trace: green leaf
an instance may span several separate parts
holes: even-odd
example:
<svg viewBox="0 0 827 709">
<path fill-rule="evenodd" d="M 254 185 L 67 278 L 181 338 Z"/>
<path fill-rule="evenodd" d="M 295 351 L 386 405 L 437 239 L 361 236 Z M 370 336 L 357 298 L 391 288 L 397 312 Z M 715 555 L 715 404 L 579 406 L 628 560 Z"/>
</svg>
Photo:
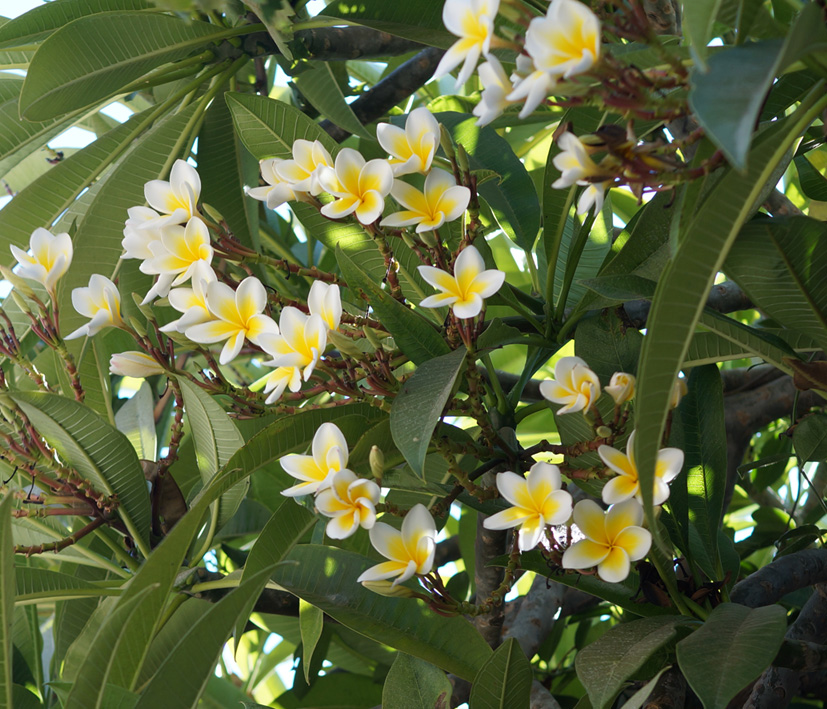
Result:
<svg viewBox="0 0 827 709">
<path fill-rule="evenodd" d="M 305 98 L 324 116 L 336 125 L 350 133 L 369 139 L 373 138 L 369 130 L 365 128 L 346 101 L 341 86 L 334 73 L 333 65 L 328 62 L 312 62 L 311 68 L 297 76 L 294 81 Z"/>
<path fill-rule="evenodd" d="M 685 454 L 684 468 L 686 472 L 673 482 L 669 503 L 677 521 L 687 521 L 695 527 L 712 567 L 703 569 L 712 579 L 723 580 L 719 574 L 722 568 L 718 558 L 718 531 L 722 517 L 727 475 L 726 457 L 727 445 L 722 384 L 717 365 L 711 364 L 693 369 L 688 382 L 689 392 L 680 403 L 680 419 L 683 436 L 681 447 Z"/>
<path fill-rule="evenodd" d="M 624 703 L 621 709 L 641 709 L 646 703 L 649 697 L 655 688 L 663 673 L 671 669 L 671 665 L 662 669 L 651 679 Z"/>
<path fill-rule="evenodd" d="M 45 440 L 54 447 L 65 462 L 93 484 L 95 490 L 106 495 L 116 495 L 119 502 L 118 512 L 142 553 L 149 555 L 150 503 L 144 476 L 136 454 L 129 440 L 121 433 L 84 405 L 73 400 L 52 394 L 36 392 L 9 393 Z"/>
<path fill-rule="evenodd" d="M 508 638 L 493 654 L 480 669 L 472 685 L 470 704 L 481 709 L 523 709 L 528 706 L 533 678 L 530 664 L 515 638 Z"/>
<path fill-rule="evenodd" d="M 120 589 L 100 586 L 92 584 L 76 576 L 51 570 L 32 567 L 17 567 L 15 575 L 16 591 L 16 604 L 36 603 L 45 600 L 64 600 L 69 598 L 96 597 L 104 595 L 116 595 L 120 593 Z"/>
<path fill-rule="evenodd" d="M 272 158 L 291 159 L 293 143 L 298 139 L 319 140 L 334 158 L 340 147 L 325 131 L 298 109 L 286 103 L 265 97 L 251 94 L 227 93 L 225 97 L 233 118 L 236 131 L 246 147 L 256 159 Z"/>
<path fill-rule="evenodd" d="M 581 284 L 608 300 L 626 302 L 625 301 L 651 298 L 654 294 L 657 282 L 632 274 L 627 275 L 608 275 L 582 280 Z"/>
<path fill-rule="evenodd" d="M 575 659 L 575 666 L 578 678 L 587 690 L 592 706 L 596 709 L 604 709 L 610 705 L 628 680 L 635 677 L 647 661 L 674 639 L 677 633 L 676 625 L 684 621 L 678 616 L 646 618 L 616 625 L 594 642 L 579 651 Z"/>
<path fill-rule="evenodd" d="M 185 58 L 194 50 L 227 37 L 227 30 L 203 22 L 185 21 L 168 15 L 133 12 L 111 12 L 82 17 L 58 29 L 44 41 L 30 64 L 20 97 L 20 115 L 28 120 L 41 121 L 57 117 L 70 111 L 87 107 L 110 96 L 159 66 Z M 95 47 L 93 52 L 81 48 Z"/>
<path fill-rule="evenodd" d="M 156 436 L 154 412 L 154 399 L 150 385 L 145 380 L 136 394 L 123 404 L 115 415 L 115 424 L 119 431 L 125 435 L 132 445 L 140 459 L 154 461 L 156 457 Z"/>
<path fill-rule="evenodd" d="M 302 642 L 302 663 L 305 682 L 309 684 L 312 664 L 312 658 L 317 645 L 322 634 L 324 622 L 324 613 L 320 609 L 300 598 L 299 613 L 299 624 Z"/>
<path fill-rule="evenodd" d="M 498 180 L 490 180 L 479 186 L 478 193 L 488 204 L 501 228 L 517 245 L 526 250 L 531 249 L 537 237 L 540 226 L 540 209 L 537 194 L 528 172 L 507 141 L 489 126 L 480 128 L 476 123 L 476 118 L 453 112 L 436 113 L 437 120 L 448 128 L 457 144 L 462 144 L 468 154 L 471 168 L 492 170 L 502 177 Z"/>
<path fill-rule="evenodd" d="M 182 637 L 142 692 L 136 709 L 180 709 L 184 707 L 195 708 L 217 661 L 224 644 L 239 616 L 248 614 L 250 605 L 260 594 L 269 579 L 274 567 L 270 566 L 250 577 L 220 601 L 212 606 Z"/>
<path fill-rule="evenodd" d="M 793 444 L 797 455 L 802 462 L 811 461 L 822 461 L 827 460 L 827 415 L 820 413 L 814 413 L 803 418 L 793 429 Z"/>
<path fill-rule="evenodd" d="M 23 78 L 4 73 L 0 79 L 0 175 L 4 175 L 12 168 L 36 150 L 42 148 L 43 144 L 68 127 L 78 114 L 39 122 L 20 121 L 18 99 L 23 86 Z"/>
<path fill-rule="evenodd" d="M 349 289 L 360 294 L 370 304 L 378 319 L 392 335 L 397 346 L 416 364 L 422 364 L 449 351 L 449 347 L 430 322 L 426 320 L 417 312 L 399 302 L 388 293 L 380 288 L 368 275 L 343 249 L 337 246 L 336 257 Z"/>
<path fill-rule="evenodd" d="M 136 618 L 140 619 L 152 604 L 154 592 L 159 586 L 155 585 L 145 587 L 130 597 L 122 597 L 122 602 L 112 609 L 111 613 L 106 615 L 94 635 L 87 654 L 75 677 L 69 694 L 64 704 L 64 709 L 86 709 L 101 707 L 105 689 L 113 674 L 114 665 L 120 660 L 123 654 L 129 654 L 131 635 L 128 630 Z"/>
<path fill-rule="evenodd" d="M 604 311 L 578 321 L 575 339 L 575 354 L 584 358 L 603 383 L 608 383 L 615 372 L 635 373 L 643 338 L 639 331 L 629 328 L 625 328 L 616 313 Z"/>
<path fill-rule="evenodd" d="M 243 145 L 235 134 L 225 92 L 216 97 L 206 112 L 203 126 L 198 139 L 198 170 L 202 183 L 201 200 L 219 211 L 226 221 L 234 236 L 243 244 L 251 248 L 257 248 L 259 241 L 259 219 L 258 202 L 244 195 L 244 186 L 257 186 L 259 177 L 259 163 Z"/>
<path fill-rule="evenodd" d="M 724 268 L 758 306 L 771 317 L 787 327 L 809 335 L 823 348 L 827 345 L 827 238 L 827 224 L 804 216 L 782 218 L 759 218 L 752 221 L 741 230 L 726 262 Z"/>
<path fill-rule="evenodd" d="M 290 592 L 318 607 L 332 618 L 363 635 L 434 664 L 471 682 L 492 651 L 471 624 L 462 617 L 443 617 L 410 599 L 385 597 L 364 588 L 354 580 L 372 564 L 362 556 L 339 549 L 314 545 L 301 545 L 293 548 L 286 560 L 297 563 L 282 565 L 275 570 L 272 579 Z"/>
<path fill-rule="evenodd" d="M 350 23 L 361 25 L 428 45 L 441 47 L 447 49 L 456 41 L 456 37 L 447 32 L 442 21 L 443 0 L 419 0 L 415 2 L 396 3 L 383 0 L 361 0 L 357 3 L 340 0 L 333 0 L 319 15 L 342 19 Z"/>
<path fill-rule="evenodd" d="M 11 709 L 15 706 L 13 698 L 13 675 L 12 671 L 13 643 L 12 631 L 14 618 L 15 588 L 16 583 L 12 531 L 12 522 L 13 496 L 6 493 L 0 501 L 0 708 Z"/>
<path fill-rule="evenodd" d="M 421 364 L 405 383 L 392 405 L 390 419 L 391 431 L 394 442 L 415 473 L 424 478 L 424 464 L 431 437 L 442 415 L 443 410 L 453 391 L 457 379 L 464 367 L 466 352 L 464 346 L 459 349 Z"/>
<path fill-rule="evenodd" d="M 723 0 L 682 0 L 681 6 L 682 21 L 684 32 L 689 41 L 690 50 L 701 69 L 706 70 L 706 63 L 707 47 L 713 35 L 713 24 Z"/>
<path fill-rule="evenodd" d="M 55 30 L 78 18 L 97 13 L 105 12 L 141 10 L 151 7 L 145 0 L 62 0 L 57 3 L 49 3 L 36 7 L 4 24 L 0 30 L 0 47 L 10 47 L 26 45 L 41 41 Z"/>
<path fill-rule="evenodd" d="M 452 686 L 444 672 L 430 663 L 400 651 L 396 657 L 385 680 L 382 696 L 382 702 L 385 707 L 396 707 L 400 709 L 432 709 L 439 706 L 448 707 L 452 691 Z"/>
<path fill-rule="evenodd" d="M 704 704 L 705 709 L 725 709 L 731 699 L 764 671 L 775 657 L 783 641 L 787 626 L 785 609 L 777 605 L 751 609 L 737 604 L 723 603 L 714 609 L 702 627 L 677 644 L 677 656 L 680 669 L 691 687 Z"/>
<path fill-rule="evenodd" d="M 579 590 L 604 600 L 636 615 L 646 617 L 673 614 L 673 609 L 657 606 L 638 599 L 640 584 L 637 574 L 633 571 L 623 583 L 607 583 L 595 575 L 584 575 L 564 572 L 558 567 L 551 567 L 539 551 L 531 551 L 521 555 L 520 565 L 523 569 L 534 572 L 554 581 Z M 503 556 L 492 561 L 492 565 L 505 566 L 509 557 Z"/>
<path fill-rule="evenodd" d="M 776 123 L 757 136 L 752 149 L 748 172 L 742 175 L 731 169 L 725 171 L 713 190 L 695 211 L 694 218 L 683 225 L 676 254 L 663 271 L 647 323 L 648 333 L 644 340 L 638 379 L 636 422 L 636 457 L 647 517 L 653 523 L 651 501 L 656 456 L 665 423 L 670 393 L 710 289 L 741 227 L 753 210 L 767 183 L 799 134 L 827 103 L 827 98 L 817 88 L 792 116 Z"/>
<path fill-rule="evenodd" d="M 822 201 L 827 201 L 827 180 L 812 164 L 807 157 L 802 155 L 795 158 L 794 162 L 798 171 L 801 189 L 805 196 L 813 200 Z"/>
</svg>

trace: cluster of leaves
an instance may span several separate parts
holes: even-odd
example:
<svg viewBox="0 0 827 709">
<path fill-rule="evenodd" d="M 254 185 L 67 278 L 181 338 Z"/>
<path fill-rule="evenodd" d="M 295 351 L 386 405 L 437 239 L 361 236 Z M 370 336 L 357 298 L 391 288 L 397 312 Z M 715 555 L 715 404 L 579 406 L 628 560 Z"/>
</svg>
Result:
<svg viewBox="0 0 827 709">
<path fill-rule="evenodd" d="M 738 480 L 729 461 L 721 371 L 764 361 L 796 379 L 800 391 L 827 392 L 827 374 L 816 356 L 827 344 L 824 124 L 827 36 L 822 6 L 753 1 L 682 2 L 685 42 L 675 26 L 632 42 L 615 35 L 609 53 L 643 74 L 692 65 L 678 97 L 701 127 L 680 149 L 693 178 L 643 204 L 627 191 L 611 191 L 594 217 L 575 214 L 579 185 L 557 191 L 555 130 L 572 124 L 581 136 L 632 119 L 644 144 L 670 145 L 684 117 L 668 126 L 595 98 L 541 105 L 524 120 L 509 110 L 482 129 L 472 114 L 479 92 L 445 95 L 452 79 L 409 87 L 394 69 L 427 63 L 455 42 L 441 22 L 442 0 L 335 2 L 311 18 L 301 2 L 200 3 L 195 10 L 137 0 L 57 0 L 0 25 L 0 69 L 26 69 L 26 76 L 0 73 L 0 173 L 14 198 L 0 210 L 0 248 L 25 247 L 38 227 L 71 233 L 75 256 L 53 299 L 64 333 L 85 323 L 71 306 L 71 293 L 97 272 L 117 281 L 125 323 L 160 346 L 159 325 L 178 316 L 169 308 L 140 308 L 151 281 L 135 261 L 120 259 L 124 220 L 150 180 L 165 179 L 177 158 L 197 162 L 203 203 L 239 245 L 266 258 L 247 267 L 286 300 L 305 301 L 313 271 L 342 278 L 344 307 L 355 323 L 372 323 L 352 355 L 394 364 L 381 398 L 371 378 L 349 371 L 348 395 L 315 392 L 268 409 L 247 386 L 262 375 L 255 354 L 221 368 L 202 353 L 178 360 L 182 375 L 139 383 L 109 374 L 110 355 L 134 347 L 126 332 L 112 329 L 53 348 L 19 290 L 3 302 L 0 543 L 0 706 L 30 707 L 333 706 L 445 706 L 470 681 L 472 707 L 525 707 L 535 678 L 564 706 L 641 706 L 666 673 L 680 673 L 706 708 L 723 708 L 774 662 L 802 666 L 785 634 L 809 592 L 738 606 L 738 590 L 774 558 L 821 546 L 822 506 L 794 501 L 786 487 L 790 468 L 825 477 L 824 412 L 759 427 Z M 296 139 L 318 140 L 335 155 L 334 134 L 367 157 L 383 157 L 372 124 L 378 118 L 404 125 L 401 107 L 428 106 L 448 134 L 441 159 L 466 162 L 458 171 L 479 193 L 475 243 L 488 265 L 506 272 L 506 283 L 464 337 L 415 307 L 429 292 L 407 240 L 381 244 L 353 219 L 331 221 L 303 201 L 274 213 L 243 194 L 259 182 L 259 159 L 290 159 Z M 599 497 L 604 470 L 595 451 L 603 435 L 580 413 L 560 415 L 530 394 L 532 380 L 546 378 L 572 345 L 605 385 L 617 370 L 637 374 L 635 454 L 653 552 L 622 585 L 561 571 L 543 551 L 516 556 L 504 533 L 491 537 L 481 522 L 507 505 L 497 498 L 492 470 L 527 471 L 534 454 L 562 452 L 570 489 Z M 354 581 L 379 558 L 363 529 L 347 541 L 324 541 L 325 518 L 279 493 L 293 482 L 277 462 L 288 453 L 304 453 L 323 422 L 336 423 L 350 446 L 349 467 L 387 487 L 384 522 L 421 502 L 435 512 L 456 566 L 443 568 L 444 588 L 481 622 L 439 615 L 405 583 L 397 596 L 378 596 Z M 491 631 L 520 569 L 590 594 L 595 600 L 554 622 L 535 645 Z M 658 450 L 666 443 L 685 450 L 686 462 L 659 517 L 651 500 Z M 739 284 L 751 307 L 726 315 L 705 306 L 720 272 Z M 43 148 L 73 125 L 93 132 L 97 139 L 81 150 Z M 640 11 L 638 2 L 592 3 L 602 18 Z M 679 371 L 687 372 L 688 394 L 672 415 L 669 396 Z M 292 656 L 298 668 L 289 690 L 272 669 Z M 451 252 L 469 235 L 467 224 L 441 233 Z M 115 99 L 133 112 L 122 124 L 100 110 Z M 613 401 L 606 395 L 597 402 L 597 421 L 612 421 Z M 523 14 L 545 12 L 546 2 L 515 2 Z M 753 535 L 737 543 L 733 535 L 752 514 Z M 292 93 L 273 84 L 277 66 L 290 76 Z M 630 315 L 643 299 L 652 303 L 644 322 Z M 58 491 L 34 484 L 51 476 L 62 482 Z M 520 27 L 502 19 L 504 34 L 519 37 Z M 514 586 L 524 596 L 529 573 Z M 776 510 L 754 507 L 771 498 Z M 786 195 L 773 194 L 783 176 Z"/>
</svg>

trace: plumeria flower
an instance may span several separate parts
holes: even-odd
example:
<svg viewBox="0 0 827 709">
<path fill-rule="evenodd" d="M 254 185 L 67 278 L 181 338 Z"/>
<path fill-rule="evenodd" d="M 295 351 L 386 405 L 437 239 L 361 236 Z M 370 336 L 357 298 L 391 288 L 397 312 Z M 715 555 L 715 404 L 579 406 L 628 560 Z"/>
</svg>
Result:
<svg viewBox="0 0 827 709">
<path fill-rule="evenodd" d="M 681 377 L 678 377 L 672 387 L 670 398 L 669 408 L 673 409 L 677 408 L 682 398 L 687 394 L 688 390 L 687 384 L 685 378 Z"/>
<path fill-rule="evenodd" d="M 342 469 L 332 475 L 330 485 L 319 491 L 315 501 L 316 508 L 322 515 L 331 518 L 326 527 L 326 535 L 333 539 L 344 539 L 354 534 L 359 527 L 370 530 L 374 525 L 376 520 L 375 506 L 380 500 L 380 488 L 374 481 L 358 478 L 350 469 Z"/>
<path fill-rule="evenodd" d="M 599 397 L 601 391 L 598 377 L 588 366 L 582 358 L 574 356 L 560 358 L 555 366 L 554 379 L 545 381 L 540 384 L 540 392 L 545 398 L 553 403 L 565 405 L 557 411 L 557 415 L 580 411 L 587 412 L 595 403 Z"/>
<path fill-rule="evenodd" d="M 343 148 L 338 154 L 335 160 L 335 170 L 324 166 L 319 170 L 318 179 L 323 189 L 335 197 L 335 200 L 323 206 L 320 211 L 325 216 L 331 219 L 340 219 L 354 213 L 359 222 L 366 225 L 375 222 L 381 215 L 384 208 L 384 200 L 390 191 L 393 184 L 393 172 L 387 161 L 380 159 L 371 160 L 367 162 L 359 152 L 350 148 Z"/>
<path fill-rule="evenodd" d="M 256 344 L 265 333 L 278 334 L 278 327 L 272 319 L 263 313 L 267 301 L 264 286 L 256 277 L 250 276 L 241 281 L 236 291 L 226 284 L 216 281 L 208 283 L 206 301 L 212 320 L 188 327 L 185 332 L 186 337 L 197 343 L 209 344 L 226 341 L 219 358 L 220 365 L 226 364 L 236 357 L 242 348 L 245 338 Z"/>
<path fill-rule="evenodd" d="M 532 58 L 537 69 L 555 77 L 570 78 L 591 68 L 597 61 L 600 55 L 601 27 L 597 17 L 588 6 L 577 0 L 553 0 L 545 16 L 534 18 L 530 23 L 526 34 L 525 49 Z"/>
<path fill-rule="evenodd" d="M 72 292 L 72 303 L 75 310 L 83 316 L 91 318 L 89 322 L 67 335 L 64 339 L 69 340 L 84 336 L 92 336 L 106 327 L 122 327 L 124 323 L 120 314 L 120 296 L 117 286 L 109 279 L 99 274 L 93 274 L 90 278 L 88 287 L 75 288 Z"/>
<path fill-rule="evenodd" d="M 160 225 L 173 224 L 183 224 L 196 215 L 201 186 L 200 178 L 196 170 L 184 160 L 179 159 L 173 164 L 169 181 L 157 180 L 151 180 L 145 184 L 144 193 L 148 204 L 163 215 L 158 221 Z"/>
<path fill-rule="evenodd" d="M 525 102 L 519 113 L 519 118 L 525 118 L 529 115 L 543 102 L 556 86 L 556 79 L 545 71 L 537 70 L 531 61 L 530 57 L 521 54 L 518 58 L 518 69 L 524 69 L 518 74 L 511 77 L 514 82 L 513 89 L 505 98 L 509 102 Z"/>
<path fill-rule="evenodd" d="M 605 182 L 593 183 L 588 184 L 578 200 L 577 210 L 577 214 L 586 214 L 594 205 L 596 214 L 601 211 L 605 197 L 605 190 L 611 186 L 612 181 L 603 181 Z"/>
<path fill-rule="evenodd" d="M 493 55 L 488 57 L 488 61 L 479 67 L 479 74 L 480 82 L 483 88 L 480 101 L 474 108 L 472 113 L 478 117 L 476 125 L 485 126 L 503 113 L 512 102 L 507 98 L 514 88 L 500 63 Z"/>
<path fill-rule="evenodd" d="M 607 445 L 601 445 L 598 449 L 598 454 L 605 464 L 618 475 L 607 482 L 602 491 L 603 501 L 608 504 L 620 503 L 633 497 L 642 502 L 640 483 L 634 455 L 634 442 L 636 433 L 634 431 L 628 438 L 625 454 Z M 677 448 L 664 448 L 658 452 L 656 461 L 653 500 L 654 505 L 663 504 L 669 497 L 669 484 L 682 470 L 684 459 L 684 452 Z"/>
<path fill-rule="evenodd" d="M 634 498 L 610 507 L 605 513 L 596 502 L 587 499 L 578 502 L 573 511 L 574 522 L 586 538 L 575 543 L 564 552 L 561 565 L 567 569 L 587 569 L 596 565 L 598 576 L 606 582 L 615 583 L 623 581 L 629 574 L 632 561 L 637 561 L 645 557 L 651 546 L 652 538 L 650 532 L 640 526 L 644 517 L 643 508 Z"/>
<path fill-rule="evenodd" d="M 298 367 L 302 369 L 304 380 L 308 380 L 327 344 L 327 326 L 320 315 L 308 315 L 291 306 L 287 306 L 282 309 L 279 321 L 279 332 L 264 334 L 258 344 L 274 358 L 265 364 L 278 367 Z"/>
<path fill-rule="evenodd" d="M 170 288 L 181 284 L 190 279 L 197 264 L 202 263 L 207 266 L 211 263 L 214 252 L 210 242 L 209 230 L 204 222 L 198 217 L 192 217 L 188 222 L 185 229 L 163 229 L 160 240 L 152 242 L 148 247 L 154 256 L 141 264 L 140 269 L 143 273 L 160 276 L 143 301 L 144 305 L 158 296 L 166 296 L 169 292 Z"/>
<path fill-rule="evenodd" d="M 274 158 L 260 161 L 260 172 L 267 185 L 252 188 L 246 187 L 244 192 L 254 199 L 264 202 L 268 209 L 273 209 L 288 201 L 297 200 L 298 196 L 292 184 L 280 176 L 276 170 L 276 166 L 281 163 L 282 159 Z"/>
<path fill-rule="evenodd" d="M 426 178 L 423 192 L 400 180 L 395 180 L 390 194 L 406 209 L 392 214 L 382 220 L 380 226 L 397 227 L 415 225 L 417 233 L 438 229 L 443 223 L 457 219 L 464 213 L 470 200 L 470 190 L 463 186 L 457 185 L 454 176 L 441 169 L 433 168 Z"/>
<path fill-rule="evenodd" d="M 168 297 L 169 304 L 183 316 L 160 328 L 161 332 L 186 332 L 188 327 L 209 321 L 213 317 L 208 308 L 207 301 L 207 293 L 208 285 L 217 280 L 215 273 L 212 268 L 203 261 L 197 261 L 194 265 L 191 278 L 192 287 L 175 288 L 169 292 Z"/>
<path fill-rule="evenodd" d="M 268 395 L 264 404 L 271 405 L 280 399 L 286 389 L 289 388 L 292 393 L 301 390 L 302 374 L 300 367 L 293 366 L 289 367 L 283 366 L 275 368 L 266 378 L 263 392 Z"/>
<path fill-rule="evenodd" d="M 636 380 L 633 374 L 622 372 L 617 372 L 612 375 L 609 385 L 605 386 L 604 389 L 613 399 L 618 407 L 619 406 L 629 401 L 634 397 Z"/>
<path fill-rule="evenodd" d="M 601 174 L 600 168 L 594 162 L 589 155 L 585 146 L 572 132 L 566 131 L 557 139 L 557 143 L 562 151 L 553 158 L 553 164 L 563 174 L 551 186 L 556 189 L 561 189 L 569 187 L 575 184 L 584 185 L 590 184 L 586 178 L 596 176 Z"/>
<path fill-rule="evenodd" d="M 290 454 L 281 458 L 279 462 L 284 471 L 301 482 L 293 487 L 283 490 L 281 494 L 290 497 L 296 497 L 315 493 L 329 484 L 333 474 L 347 467 L 349 452 L 347 442 L 341 431 L 335 424 L 328 422 L 322 424 L 314 435 L 311 447 L 311 455 Z"/>
<path fill-rule="evenodd" d="M 463 319 L 476 317 L 482 310 L 485 299 L 497 292 L 505 281 L 505 273 L 496 269 L 485 270 L 484 260 L 475 246 L 467 246 L 459 255 L 454 263 L 454 276 L 436 267 L 426 266 L 417 266 L 423 279 L 443 292 L 427 297 L 420 302 L 421 307 L 434 307 L 451 306 L 453 312 L 456 317 Z"/>
<path fill-rule="evenodd" d="M 177 224 L 164 225 L 164 218 L 151 208 L 142 206 L 135 206 L 127 210 L 128 215 L 123 232 L 124 237 L 121 243 L 124 252 L 121 256 L 122 259 L 151 259 L 153 255 L 150 245 L 161 240 L 162 232 L 169 231 L 184 233 L 184 227 Z"/>
<path fill-rule="evenodd" d="M 443 10 L 443 22 L 446 28 L 460 39 L 452 45 L 443 57 L 432 78 L 438 79 L 446 75 L 462 62 L 463 64 L 455 85 L 461 86 L 469 79 L 481 55 L 488 55 L 494 38 L 494 23 L 499 7 L 499 0 L 446 0 Z"/>
<path fill-rule="evenodd" d="M 430 170 L 433 158 L 440 141 L 440 126 L 432 114 L 426 107 L 420 107 L 411 112 L 406 119 L 405 129 L 386 123 L 378 123 L 376 130 L 377 139 L 382 147 L 392 156 L 389 160 L 394 176 L 399 176 L 412 173 L 426 173 Z"/>
<path fill-rule="evenodd" d="M 165 370 L 160 366 L 156 360 L 145 353 L 140 351 L 129 351 L 127 352 L 113 354 L 110 359 L 110 373 L 116 375 L 137 378 L 143 378 L 164 373 Z"/>
<path fill-rule="evenodd" d="M 307 299 L 307 304 L 311 315 L 319 315 L 330 330 L 338 330 L 343 310 L 341 302 L 340 287 L 336 284 L 329 284 L 316 279 L 311 286 Z"/>
<path fill-rule="evenodd" d="M 406 514 L 400 531 L 383 522 L 377 522 L 370 530 L 370 540 L 375 549 L 389 560 L 374 566 L 362 573 L 356 580 L 361 583 L 387 580 L 393 578 L 393 587 L 417 575 L 429 574 L 433 565 L 437 533 L 432 516 L 422 504 L 417 504 Z"/>
<path fill-rule="evenodd" d="M 294 192 L 306 192 L 315 196 L 321 193 L 322 189 L 318 179 L 319 168 L 323 166 L 333 167 L 333 161 L 329 153 L 319 140 L 311 141 L 299 139 L 294 142 L 292 150 L 293 158 L 280 161 L 273 166 L 278 177 L 288 183 Z"/>
<path fill-rule="evenodd" d="M 45 287 L 50 294 L 54 295 L 57 281 L 66 273 L 72 261 L 73 249 L 71 238 L 68 233 L 53 234 L 45 228 L 37 228 L 31 234 L 28 253 L 14 245 L 10 245 L 11 252 L 19 264 L 17 272 L 21 277 L 38 282 Z"/>
<path fill-rule="evenodd" d="M 561 474 L 558 466 L 542 462 L 538 462 L 533 465 L 525 478 L 512 472 L 498 473 L 496 479 L 497 487 L 503 497 L 514 506 L 485 519 L 484 528 L 498 530 L 519 526 L 519 547 L 521 551 L 527 551 L 533 548 L 541 541 L 546 525 L 563 525 L 572 515 L 572 497 L 567 491 L 561 490 Z"/>
</svg>

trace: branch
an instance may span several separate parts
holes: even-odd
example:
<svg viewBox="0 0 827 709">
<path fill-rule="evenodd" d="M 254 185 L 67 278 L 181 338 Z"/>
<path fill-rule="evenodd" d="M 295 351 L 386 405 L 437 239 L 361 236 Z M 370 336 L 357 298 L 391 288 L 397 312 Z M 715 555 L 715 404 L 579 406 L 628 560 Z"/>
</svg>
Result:
<svg viewBox="0 0 827 709">
<path fill-rule="evenodd" d="M 380 58 L 405 54 L 422 48 L 422 44 L 365 27 L 330 27 L 296 31 L 293 38 L 302 44 L 310 59 L 324 61 L 337 61 Z M 281 54 L 280 50 L 267 32 L 261 32 L 247 35 L 244 40 L 243 48 L 246 53 L 256 57 Z"/>
<path fill-rule="evenodd" d="M 505 571 L 503 567 L 488 566 L 491 560 L 506 553 L 507 530 L 488 530 L 482 525 L 488 515 L 480 514 L 478 516 L 475 546 L 475 575 L 476 603 L 482 603 L 503 583 Z M 494 605 L 490 612 L 476 616 L 473 620 L 474 625 L 489 645 L 495 649 L 501 642 L 501 636 L 504 617 L 504 604 Z"/>
<path fill-rule="evenodd" d="M 434 47 L 430 47 L 421 51 L 367 91 L 349 105 L 361 123 L 368 124 L 386 114 L 392 107 L 418 90 L 430 79 L 445 51 Z M 338 143 L 344 140 L 351 134 L 325 119 L 320 124 Z"/>
<path fill-rule="evenodd" d="M 568 587 L 553 581 L 548 581 L 545 577 L 537 575 L 522 602 L 511 624 L 503 634 L 503 639 L 515 638 L 526 656 L 530 659 L 535 655 L 540 646 L 552 629 L 555 622 L 554 618 L 562 604 L 565 591 Z"/>
<path fill-rule="evenodd" d="M 538 681 L 534 680 L 532 684 L 530 696 L 530 709 L 561 709 L 560 705 L 547 689 Z"/>
<path fill-rule="evenodd" d="M 643 706 L 643 709 L 681 709 L 685 706 L 686 694 L 686 681 L 682 674 L 677 668 L 673 667 L 665 672 L 659 679 L 657 684 Z"/>
<path fill-rule="evenodd" d="M 766 566 L 758 570 L 734 586 L 731 592 L 732 602 L 754 608 L 774 604 L 789 593 L 816 584 L 827 583 L 827 549 L 805 549 L 776 559 Z"/>
</svg>

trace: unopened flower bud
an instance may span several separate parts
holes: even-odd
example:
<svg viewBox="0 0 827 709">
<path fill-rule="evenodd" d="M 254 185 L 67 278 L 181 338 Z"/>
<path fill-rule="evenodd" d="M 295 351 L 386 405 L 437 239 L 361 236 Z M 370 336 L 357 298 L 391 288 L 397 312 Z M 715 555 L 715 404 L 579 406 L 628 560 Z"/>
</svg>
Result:
<svg viewBox="0 0 827 709">
<path fill-rule="evenodd" d="M 399 598 L 409 598 L 422 595 L 403 585 L 394 585 L 388 579 L 383 581 L 363 581 L 361 582 L 364 587 L 380 595 Z"/>
<path fill-rule="evenodd" d="M 15 302 L 22 312 L 31 315 L 32 313 L 30 308 L 28 304 L 22 295 L 21 295 L 14 287 L 10 293 Z"/>
<path fill-rule="evenodd" d="M 371 472 L 376 480 L 381 480 L 385 469 L 385 459 L 382 451 L 378 446 L 373 445 L 369 454 L 369 460 Z"/>
<path fill-rule="evenodd" d="M 677 408 L 683 396 L 687 394 L 688 390 L 685 378 L 678 377 L 673 385 L 670 398 L 669 408 L 673 409 Z"/>
<path fill-rule="evenodd" d="M 455 153 L 455 149 L 453 139 L 448 129 L 442 124 L 440 124 L 440 144 L 447 158 L 453 162 L 456 158 Z"/>
<path fill-rule="evenodd" d="M 595 431 L 597 437 L 602 438 L 607 438 L 611 436 L 612 430 L 608 427 L 604 425 L 597 427 Z"/>
<path fill-rule="evenodd" d="M 456 149 L 457 161 L 459 167 L 462 173 L 466 174 L 470 173 L 470 165 L 468 159 L 468 155 L 463 145 L 462 144 L 458 144 Z"/>
<path fill-rule="evenodd" d="M 150 356 L 140 351 L 131 351 L 112 355 L 110 362 L 110 373 L 122 376 L 127 376 L 135 378 L 144 378 L 163 373 L 164 369 Z"/>
<path fill-rule="evenodd" d="M 614 400 L 616 405 L 619 406 L 633 398 L 635 393 L 635 386 L 636 380 L 634 375 L 623 372 L 615 372 L 612 377 L 609 385 L 603 388 Z"/>
</svg>

